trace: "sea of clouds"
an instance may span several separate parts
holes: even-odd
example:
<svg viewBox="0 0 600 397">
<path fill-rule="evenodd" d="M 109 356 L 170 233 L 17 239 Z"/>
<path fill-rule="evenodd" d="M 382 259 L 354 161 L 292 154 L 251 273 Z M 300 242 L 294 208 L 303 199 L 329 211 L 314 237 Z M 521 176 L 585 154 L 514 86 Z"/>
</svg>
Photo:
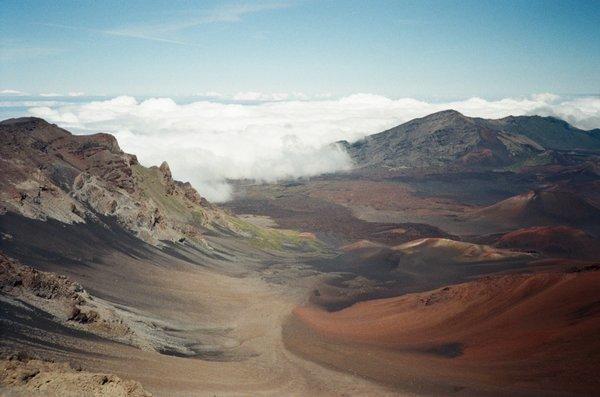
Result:
<svg viewBox="0 0 600 397">
<path fill-rule="evenodd" d="M 310 99 L 297 95 L 246 93 L 225 100 L 217 94 L 184 102 L 178 102 L 169 98 L 155 98 L 140 100 L 130 96 L 70 103 L 50 102 L 44 106 L 28 106 L 28 113 L 78 133 L 108 132 L 114 134 L 125 151 L 136 154 L 143 165 L 157 165 L 166 159 L 177 179 L 190 181 L 207 198 L 214 201 L 225 201 L 231 197 L 231 188 L 226 180 L 245 178 L 268 182 L 287 178 L 309 177 L 323 173 L 349 169 L 353 166 L 346 153 L 339 147 L 330 144 L 340 140 L 354 141 L 372 133 L 379 132 L 414 118 L 421 117 L 440 110 L 455 109 L 468 116 L 498 118 L 510 115 L 549 115 L 561 118 L 582 129 L 600 128 L 600 97 L 563 98 L 550 94 L 539 94 L 528 97 L 491 100 L 479 98 L 442 102 L 424 101 L 410 98 L 392 99 L 380 95 L 357 94 L 335 99 L 324 97 Z"/>
</svg>

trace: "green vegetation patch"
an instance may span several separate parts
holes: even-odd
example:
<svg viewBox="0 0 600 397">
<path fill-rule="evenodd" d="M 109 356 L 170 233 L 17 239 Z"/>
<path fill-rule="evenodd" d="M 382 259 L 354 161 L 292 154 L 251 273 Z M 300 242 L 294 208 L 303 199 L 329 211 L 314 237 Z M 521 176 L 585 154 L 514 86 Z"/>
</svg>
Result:
<svg viewBox="0 0 600 397">
<path fill-rule="evenodd" d="M 552 157 L 547 151 L 542 153 L 534 156 L 528 157 L 509 166 L 504 169 L 515 172 L 525 167 L 531 167 L 547 165 L 552 163 Z"/>
<path fill-rule="evenodd" d="M 182 220 L 190 220 L 190 210 L 183 200 L 177 196 L 167 194 L 166 188 L 162 181 L 162 175 L 159 170 L 145 167 L 138 165 L 133 165 L 132 168 L 135 176 L 143 195 L 147 198 L 151 198 L 166 215 Z"/>
<path fill-rule="evenodd" d="M 236 217 L 230 216 L 228 222 L 232 225 L 245 237 L 249 239 L 253 246 L 261 249 L 268 250 L 286 251 L 295 250 L 322 252 L 326 250 L 326 246 L 322 242 L 317 239 L 304 236 L 298 231 L 261 227 Z"/>
</svg>

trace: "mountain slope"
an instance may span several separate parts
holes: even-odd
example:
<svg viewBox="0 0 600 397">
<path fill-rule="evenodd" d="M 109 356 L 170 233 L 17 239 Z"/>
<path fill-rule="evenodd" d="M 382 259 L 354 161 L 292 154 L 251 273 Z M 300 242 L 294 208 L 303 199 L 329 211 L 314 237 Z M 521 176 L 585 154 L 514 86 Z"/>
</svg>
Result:
<svg viewBox="0 0 600 397">
<path fill-rule="evenodd" d="M 389 246 L 364 240 L 341 248 L 343 252 L 336 257 L 318 261 L 318 268 L 343 274 L 343 278 L 328 280 L 316 286 L 310 302 L 330 310 L 339 310 L 361 300 L 392 296 L 408 293 L 428 290 L 452 283 L 464 281 L 483 274 L 514 271 L 528 267 L 529 262 L 535 260 L 536 256 L 529 253 L 519 252 L 444 238 L 422 238 L 394 246 Z"/>
<path fill-rule="evenodd" d="M 290 362 L 279 341 L 281 320 L 302 297 L 305 286 L 318 276 L 301 262 L 326 253 L 322 244 L 313 236 L 254 224 L 207 202 L 190 185 L 173 180 L 167 164 L 156 167 L 143 167 L 134 156 L 121 151 L 114 137 L 104 134 L 77 136 L 39 119 L 25 118 L 0 123 L 0 251 L 6 254 L 0 267 L 0 358 L 20 351 L 45 360 L 69 361 L 90 372 L 113 373 L 124 379 L 135 379 L 157 395 L 190 395 L 200 391 L 213 396 L 240 390 L 254 394 L 313 395 L 319 390 L 333 390 L 344 380 L 337 374 L 327 377 L 328 384 L 306 374 L 309 364 Z M 112 325 L 122 327 L 124 332 L 99 332 Z M 364 389 L 375 390 L 379 387 L 365 384 Z"/>
<path fill-rule="evenodd" d="M 476 119 L 477 122 L 490 128 L 507 132 L 526 136 L 547 149 L 562 150 L 571 150 L 575 149 L 586 150 L 600 150 L 600 129 L 586 131 L 576 128 L 564 121 L 554 117 L 528 116 L 510 116 L 500 119 L 494 120 Z"/>
<path fill-rule="evenodd" d="M 51 219 L 68 224 L 93 222 L 109 227 L 104 217 L 116 219 L 119 225 L 139 238 L 151 244 L 158 244 L 162 241 L 180 242 L 189 241 L 195 244 L 205 245 L 203 236 L 207 234 L 235 235 L 256 240 L 261 244 L 277 248 L 284 244 L 302 246 L 315 244 L 290 233 L 259 228 L 233 216 L 208 202 L 190 184 L 174 180 L 167 163 L 147 168 L 138 163 L 136 156 L 121 151 L 115 138 L 108 134 L 76 135 L 38 118 L 9 119 L 0 123 L 0 161 L 4 173 L 0 177 L 0 213 L 13 212 L 32 219 L 44 220 Z"/>
<path fill-rule="evenodd" d="M 537 226 L 515 230 L 501 236 L 494 244 L 496 247 L 505 248 L 513 248 L 544 253 L 548 255 L 554 255 L 579 258 L 587 258 L 594 259 L 600 257 L 600 241 L 582 230 L 565 226 Z"/>
<path fill-rule="evenodd" d="M 597 335 L 600 330 L 597 284 L 600 280 L 600 274 L 594 266 L 573 271 L 487 277 L 426 292 L 361 302 L 337 312 L 329 312 L 313 307 L 297 307 L 294 312 L 295 317 L 283 328 L 287 347 L 304 357 L 390 384 L 407 388 L 419 385 L 414 392 L 437 395 L 449 395 L 457 393 L 456 385 L 461 385 L 460 395 L 550 395 L 552 391 L 559 395 L 593 395 L 600 385 L 593 371 L 600 362 L 600 345 Z"/>
<path fill-rule="evenodd" d="M 113 136 L 106 134 L 76 136 L 40 119 L 24 118 L 4 121 L 0 124 L 1 152 L 4 174 L 0 181 L 2 191 L 0 199 L 5 209 L 35 219 L 51 218 L 67 223 L 86 222 L 90 220 L 99 221 L 98 215 L 115 216 L 121 225 L 146 241 L 173 240 L 187 236 L 191 237 L 192 231 L 188 226 L 194 223 L 191 214 L 198 213 L 197 226 L 209 227 L 223 219 L 222 214 L 207 203 L 191 186 L 173 180 L 166 162 L 160 169 L 155 167 L 148 169 L 140 165 L 135 156 L 124 153 Z"/>
<path fill-rule="evenodd" d="M 510 229 L 544 225 L 571 225 L 595 231 L 600 220 L 600 209 L 596 207 L 572 192 L 555 189 L 531 191 L 514 196 L 490 206 L 465 214 L 462 218 L 462 222 L 472 222 L 481 226 L 481 231 L 494 232 L 510 230 Z"/>
<path fill-rule="evenodd" d="M 552 161 L 558 161 L 556 155 L 544 154 L 548 151 L 570 149 L 600 150 L 600 134 L 596 131 L 582 131 L 554 118 L 545 118 L 534 116 L 510 117 L 498 120 L 489 120 L 467 117 L 454 110 L 446 110 L 421 118 L 415 119 L 386 131 L 372 135 L 354 143 L 341 142 L 359 167 L 379 167 L 391 169 L 441 169 L 454 168 L 459 170 L 504 167 L 525 162 L 536 163 Z"/>
</svg>

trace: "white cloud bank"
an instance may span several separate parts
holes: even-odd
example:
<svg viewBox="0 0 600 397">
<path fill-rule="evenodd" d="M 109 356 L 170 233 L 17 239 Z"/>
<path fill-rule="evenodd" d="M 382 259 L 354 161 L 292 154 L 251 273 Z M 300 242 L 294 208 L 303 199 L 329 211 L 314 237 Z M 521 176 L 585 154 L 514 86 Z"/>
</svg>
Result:
<svg viewBox="0 0 600 397">
<path fill-rule="evenodd" d="M 136 154 L 144 165 L 156 165 L 167 159 L 176 178 L 192 182 L 204 196 L 214 201 L 223 201 L 230 197 L 230 188 L 225 179 L 250 178 L 265 181 L 308 176 L 351 168 L 350 159 L 342 150 L 329 144 L 342 139 L 353 141 L 366 135 L 382 131 L 406 121 L 445 109 L 455 109 L 469 116 L 496 118 L 512 115 L 536 114 L 557 116 L 580 128 L 588 129 L 600 127 L 600 98 L 562 99 L 554 94 L 540 94 L 527 98 L 509 98 L 493 101 L 477 98 L 454 102 L 434 103 L 408 98 L 394 100 L 382 96 L 367 94 L 356 94 L 338 99 L 316 100 L 286 100 L 279 94 L 269 97 L 274 101 L 255 104 L 229 104 L 204 100 L 181 105 L 168 98 L 157 98 L 140 101 L 128 96 L 121 96 L 109 100 L 30 108 L 29 113 L 77 132 L 110 132 L 116 136 L 122 148 L 128 152 Z M 298 98 L 292 94 L 287 97 Z"/>
<path fill-rule="evenodd" d="M 5 95 L 10 96 L 14 95 L 15 96 L 22 96 L 27 94 L 25 93 L 17 90 L 11 89 L 4 89 L 0 90 L 0 95 Z"/>
</svg>

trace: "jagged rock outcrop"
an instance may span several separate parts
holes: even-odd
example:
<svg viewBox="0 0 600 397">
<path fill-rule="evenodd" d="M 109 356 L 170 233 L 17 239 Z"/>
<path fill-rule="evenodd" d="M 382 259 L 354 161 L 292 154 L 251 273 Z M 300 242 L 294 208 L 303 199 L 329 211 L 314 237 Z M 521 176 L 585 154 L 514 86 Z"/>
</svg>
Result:
<svg viewBox="0 0 600 397">
<path fill-rule="evenodd" d="M 19 295 L 23 293 L 30 293 L 37 297 L 47 299 L 66 299 L 70 300 L 75 304 L 79 304 L 85 302 L 89 297 L 80 285 L 69 280 L 64 276 L 60 276 L 46 272 L 42 272 L 21 264 L 16 261 L 11 259 L 0 252 L 0 291 L 10 294 Z"/>
<path fill-rule="evenodd" d="M 165 183 L 166 192 L 168 195 L 172 195 L 175 191 L 176 187 L 172 177 L 172 174 L 169 166 L 167 162 L 165 161 L 159 166 L 159 170 L 162 174 L 163 178 L 164 185 Z"/>
<path fill-rule="evenodd" d="M 177 352 L 182 355 L 191 354 L 185 340 L 169 334 L 167 326 L 159 319 L 147 316 L 137 311 L 91 295 L 78 283 L 62 275 L 37 270 L 7 256 L 0 251 L 0 300 L 3 305 L 11 305 L 21 307 L 23 303 L 50 314 L 54 321 L 68 327 L 82 330 L 145 350 L 162 352 L 167 351 Z M 30 308 L 24 307 L 27 311 L 31 312 Z"/>
<path fill-rule="evenodd" d="M 105 396 L 140 397 L 149 397 L 153 395 L 145 390 L 139 382 L 131 380 L 125 380 L 112 374 L 94 373 L 73 368 L 67 363 L 58 363 L 34 358 L 30 358 L 23 354 L 16 354 L 0 360 L 0 387 L 11 387 L 9 395 L 15 396 Z"/>
<path fill-rule="evenodd" d="M 61 275 L 37 270 L 8 257 L 0 251 L 0 294 L 20 300 L 49 313 L 67 325 L 113 339 L 133 344 L 135 337 L 134 332 L 111 306 L 95 299 L 79 284 Z"/>
<path fill-rule="evenodd" d="M 122 226 L 147 242 L 157 244 L 162 240 L 178 241 L 186 237 L 200 241 L 203 230 L 231 228 L 224 212 L 208 203 L 188 182 L 180 182 L 173 179 L 169 165 L 165 161 L 158 167 L 143 168 L 134 155 L 124 153 L 113 136 L 108 134 L 74 135 L 63 129 L 36 118 L 9 119 L 0 123 L 0 163 L 4 172 L 0 179 L 0 212 L 12 211 L 31 218 L 44 220 L 50 218 L 67 223 L 95 221 L 100 222 L 98 215 L 115 217 Z"/>
<path fill-rule="evenodd" d="M 319 244 L 282 232 L 256 227 L 210 203 L 198 193 L 190 183 L 175 180 L 168 164 L 164 162 L 159 166 L 143 167 L 135 156 L 122 151 L 114 137 L 108 134 L 76 135 L 38 118 L 20 118 L 0 121 L 0 165 L 3 171 L 0 175 L 0 215 L 10 212 L 38 220 L 54 219 L 64 223 L 93 223 L 111 229 L 113 219 L 123 228 L 149 244 L 162 245 L 168 242 L 191 244 L 203 250 L 213 249 L 204 237 L 208 234 L 239 236 L 262 248 L 268 246 L 284 249 L 283 240 L 289 246 L 300 248 L 308 245 L 315 246 Z"/>
</svg>

